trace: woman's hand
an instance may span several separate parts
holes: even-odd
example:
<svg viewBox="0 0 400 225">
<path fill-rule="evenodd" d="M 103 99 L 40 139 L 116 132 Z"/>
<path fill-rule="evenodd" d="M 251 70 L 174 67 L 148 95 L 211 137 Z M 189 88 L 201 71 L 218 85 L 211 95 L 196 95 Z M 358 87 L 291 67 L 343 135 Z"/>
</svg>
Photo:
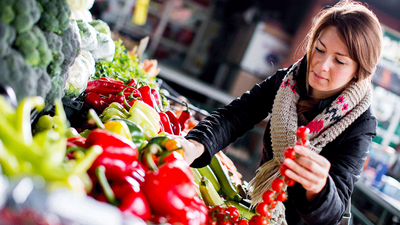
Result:
<svg viewBox="0 0 400 225">
<path fill-rule="evenodd" d="M 204 145 L 194 140 L 189 139 L 189 140 L 185 138 L 182 136 L 168 135 L 168 137 L 173 139 L 177 141 L 181 146 L 184 150 L 184 156 L 185 160 L 189 165 L 196 159 L 200 156 L 202 155 L 205 150 L 205 149 Z"/>
<path fill-rule="evenodd" d="M 301 184 L 305 188 L 307 200 L 310 201 L 320 192 L 321 192 L 325 185 L 326 185 L 327 179 L 331 164 L 327 159 L 308 149 L 302 146 L 295 146 L 294 149 L 297 154 L 295 161 L 289 159 L 285 159 L 284 163 L 289 169 L 284 173 L 287 177 Z"/>
</svg>

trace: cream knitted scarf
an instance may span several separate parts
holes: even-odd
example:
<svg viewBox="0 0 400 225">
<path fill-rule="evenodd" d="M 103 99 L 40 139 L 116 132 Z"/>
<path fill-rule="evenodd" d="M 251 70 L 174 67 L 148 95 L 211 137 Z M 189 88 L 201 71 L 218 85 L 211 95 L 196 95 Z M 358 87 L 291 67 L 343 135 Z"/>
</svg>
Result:
<svg viewBox="0 0 400 225">
<path fill-rule="evenodd" d="M 298 125 L 298 117 L 296 107 L 299 97 L 297 90 L 295 78 L 299 72 L 300 62 L 296 62 L 287 73 L 281 84 L 274 101 L 270 120 L 271 126 L 271 136 L 273 155 L 273 159 L 265 163 L 258 169 L 256 174 L 249 184 L 251 192 L 252 206 L 256 205 L 262 201 L 262 195 L 266 190 L 270 189 L 271 183 L 274 179 L 281 176 L 279 168 L 284 159 L 284 150 L 288 147 L 294 146 L 296 141 L 295 131 Z M 315 152 L 319 153 L 325 145 L 332 141 L 337 137 L 363 113 L 367 110 L 370 105 L 372 96 L 368 79 L 365 79 L 359 83 L 353 82 L 326 108 L 307 125 L 311 132 L 310 137 L 310 149 Z M 285 209 L 282 203 L 278 203 L 277 207 L 272 211 L 273 217 L 271 221 L 275 224 L 287 224 L 285 218 Z"/>
</svg>

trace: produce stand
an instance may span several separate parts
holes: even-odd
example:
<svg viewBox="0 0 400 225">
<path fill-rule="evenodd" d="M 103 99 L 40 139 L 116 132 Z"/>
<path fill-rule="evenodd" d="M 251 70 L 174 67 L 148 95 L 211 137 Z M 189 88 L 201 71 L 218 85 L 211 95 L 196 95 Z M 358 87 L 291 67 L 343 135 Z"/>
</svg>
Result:
<svg viewBox="0 0 400 225">
<path fill-rule="evenodd" d="M 142 55 L 148 41 L 143 41 L 132 50 L 126 50 L 121 40 L 113 40 L 109 26 L 101 20 L 92 21 L 89 10 L 94 1 L 82 0 L 26 0 L 4 5 L 10 14 L 0 18 L 4 50 L 0 54 L 4 76 L 0 80 L 0 166 L 0 224 L 214 224 L 266 224 L 277 202 L 286 200 L 285 189 L 294 183 L 289 180 L 275 179 L 268 196 L 256 209 L 250 208 L 251 202 L 247 195 L 247 182 L 243 180 L 232 161 L 222 151 L 213 157 L 211 164 L 203 168 L 191 168 L 184 159 L 185 151 L 175 137 L 184 135 L 209 113 L 192 105 L 157 76 L 160 71 L 156 60 L 144 59 Z M 22 26 L 20 21 L 23 16 L 31 18 L 31 22 Z M 138 0 L 141 10 L 146 10 L 146 0 Z M 27 6 L 31 11 L 23 13 L 18 7 Z M 9 79 L 22 72 L 17 80 Z"/>
</svg>

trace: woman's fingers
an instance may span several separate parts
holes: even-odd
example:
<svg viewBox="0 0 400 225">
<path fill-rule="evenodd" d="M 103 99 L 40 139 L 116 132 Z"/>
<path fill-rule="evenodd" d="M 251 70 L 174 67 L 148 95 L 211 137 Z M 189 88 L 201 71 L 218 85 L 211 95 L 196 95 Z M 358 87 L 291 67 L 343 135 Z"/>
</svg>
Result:
<svg viewBox="0 0 400 225">
<path fill-rule="evenodd" d="M 301 157 L 304 157 L 309 159 L 314 162 L 318 163 L 322 168 L 327 168 L 328 171 L 330 167 L 330 162 L 324 157 L 302 146 L 295 146 L 294 149 L 297 154 Z"/>
<path fill-rule="evenodd" d="M 299 183 L 308 191 L 314 193 L 318 193 L 322 190 L 326 183 L 327 178 L 329 173 L 330 166 L 330 162 L 325 158 L 310 150 L 302 146 L 295 146 L 295 151 L 297 155 L 295 161 L 290 159 L 285 159 L 284 164 L 290 169 L 285 172 L 285 174 L 287 177 L 294 180 Z"/>
</svg>

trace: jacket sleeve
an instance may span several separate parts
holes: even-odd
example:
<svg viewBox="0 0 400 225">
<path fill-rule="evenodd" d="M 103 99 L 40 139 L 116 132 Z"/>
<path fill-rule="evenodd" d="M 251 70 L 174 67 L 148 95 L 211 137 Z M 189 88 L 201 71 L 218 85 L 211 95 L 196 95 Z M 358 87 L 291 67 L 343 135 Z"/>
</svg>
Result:
<svg viewBox="0 0 400 225">
<path fill-rule="evenodd" d="M 368 154 L 369 149 L 372 139 L 376 134 L 376 118 L 371 114 L 369 109 L 340 135 L 336 140 L 325 147 L 320 154 L 327 158 L 331 164 L 329 175 L 326 186 L 312 201 L 308 202 L 305 196 L 305 191 L 299 184 L 296 188 L 297 195 L 291 195 L 295 197 L 295 202 L 296 210 L 304 221 L 308 224 L 337 224 L 342 217 L 348 204 L 350 204 L 349 199 L 353 191 L 354 185 L 359 178 Z"/>
<path fill-rule="evenodd" d="M 202 167 L 208 165 L 211 161 L 212 156 L 222 149 L 226 147 L 265 118 L 271 110 L 274 98 L 275 98 L 276 92 L 285 74 L 284 70 L 279 70 L 273 75 L 264 80 L 260 83 L 255 85 L 251 90 L 246 92 L 240 97 L 234 100 L 228 105 L 214 111 L 187 134 L 186 139 L 193 139 L 203 144 L 206 150 L 202 155 L 191 164 L 192 167 Z"/>
</svg>

